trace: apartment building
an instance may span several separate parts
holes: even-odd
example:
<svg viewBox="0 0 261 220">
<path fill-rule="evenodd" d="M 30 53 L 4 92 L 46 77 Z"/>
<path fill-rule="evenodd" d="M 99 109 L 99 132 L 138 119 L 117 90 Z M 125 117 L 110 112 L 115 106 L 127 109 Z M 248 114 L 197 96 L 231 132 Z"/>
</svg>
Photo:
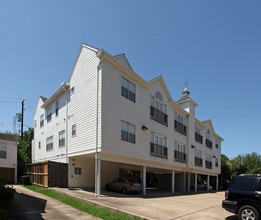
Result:
<svg viewBox="0 0 261 220">
<path fill-rule="evenodd" d="M 39 97 L 34 117 L 34 139 L 32 145 L 32 163 L 38 163 L 44 161 L 51 161 L 68 163 L 68 187 L 84 187 L 95 188 L 95 192 L 99 196 L 102 188 L 107 182 L 119 177 L 123 177 L 134 173 L 143 185 L 143 194 L 146 194 L 147 186 L 156 186 L 162 190 L 173 192 L 197 190 L 197 184 L 205 179 L 207 186 L 214 179 L 214 187 L 218 187 L 218 174 L 220 174 L 221 145 L 222 139 L 215 131 L 211 120 L 202 121 L 196 120 L 195 111 L 197 104 L 190 96 L 189 91 L 185 88 L 178 102 L 173 100 L 164 81 L 162 75 L 148 82 L 134 72 L 124 53 L 114 57 L 102 49 L 98 49 L 86 44 L 82 44 L 72 71 L 68 81 L 64 82 L 49 98 Z"/>
</svg>

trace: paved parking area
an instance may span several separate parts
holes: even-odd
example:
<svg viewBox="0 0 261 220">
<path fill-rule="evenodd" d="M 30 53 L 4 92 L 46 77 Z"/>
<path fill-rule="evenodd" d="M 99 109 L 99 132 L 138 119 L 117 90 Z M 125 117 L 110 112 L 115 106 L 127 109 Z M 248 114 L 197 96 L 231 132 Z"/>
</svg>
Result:
<svg viewBox="0 0 261 220">
<path fill-rule="evenodd" d="M 57 188 L 56 190 L 82 199 L 99 205 L 131 214 L 148 219 L 167 220 L 171 219 L 188 220 L 202 220 L 217 219 L 237 220 L 236 216 L 222 209 L 221 204 L 224 197 L 224 192 L 215 192 L 180 195 L 173 195 L 165 193 L 153 194 L 145 196 L 137 195 L 124 195 L 112 192 L 103 192 L 101 198 L 95 198 L 93 193 L 88 192 L 80 189 L 73 190 Z"/>
</svg>

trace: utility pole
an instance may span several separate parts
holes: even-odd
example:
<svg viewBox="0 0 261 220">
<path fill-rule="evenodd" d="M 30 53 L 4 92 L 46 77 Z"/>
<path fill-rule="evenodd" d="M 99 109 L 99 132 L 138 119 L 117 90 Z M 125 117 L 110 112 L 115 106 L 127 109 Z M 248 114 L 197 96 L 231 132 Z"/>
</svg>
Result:
<svg viewBox="0 0 261 220">
<path fill-rule="evenodd" d="M 25 101 L 23 98 L 22 105 L 22 114 L 21 127 L 21 138 L 23 141 L 23 127 L 24 113 L 24 101 Z"/>
</svg>

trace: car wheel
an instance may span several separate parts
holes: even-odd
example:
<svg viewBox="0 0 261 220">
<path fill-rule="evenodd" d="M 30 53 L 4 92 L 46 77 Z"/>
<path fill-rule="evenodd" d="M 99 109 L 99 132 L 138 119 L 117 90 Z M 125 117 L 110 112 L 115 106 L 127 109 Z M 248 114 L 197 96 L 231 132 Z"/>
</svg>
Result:
<svg viewBox="0 0 261 220">
<path fill-rule="evenodd" d="M 252 206 L 245 205 L 240 208 L 238 212 L 238 216 L 240 220 L 258 220 L 260 217 L 259 212 Z"/>
<path fill-rule="evenodd" d="M 110 190 L 110 188 L 108 184 L 105 186 L 105 190 L 108 191 Z"/>
<path fill-rule="evenodd" d="M 122 193 L 125 194 L 127 193 L 127 188 L 125 187 L 122 188 Z"/>
</svg>

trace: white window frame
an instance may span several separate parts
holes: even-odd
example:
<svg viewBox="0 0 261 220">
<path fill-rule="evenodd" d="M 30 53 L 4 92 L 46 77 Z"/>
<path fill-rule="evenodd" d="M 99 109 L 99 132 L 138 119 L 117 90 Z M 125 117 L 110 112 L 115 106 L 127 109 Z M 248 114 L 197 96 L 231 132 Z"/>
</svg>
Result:
<svg viewBox="0 0 261 220">
<path fill-rule="evenodd" d="M 48 136 L 50 137 L 46 138 L 46 151 L 48 152 L 53 150 L 53 136 Z"/>
<path fill-rule="evenodd" d="M 7 159 L 7 145 L 4 143 L 0 143 L 0 159 Z"/>
<path fill-rule="evenodd" d="M 52 107 L 51 107 L 47 109 L 47 122 L 50 122 L 52 119 Z"/>
<path fill-rule="evenodd" d="M 135 103 L 136 101 L 136 85 L 127 79 L 123 77 L 121 79 L 121 89 L 122 87 L 125 88 L 127 91 L 127 97 L 123 95 L 122 91 L 121 94 L 124 98 L 125 98 Z M 129 93 L 130 92 L 134 94 L 134 100 L 131 99 Z"/>
<path fill-rule="evenodd" d="M 121 140 L 124 141 L 134 144 L 136 143 L 136 129 L 135 125 L 132 124 L 128 122 L 122 120 L 121 123 Z M 134 135 L 134 141 L 133 143 L 130 137 L 130 133 L 132 135 Z M 127 134 L 127 139 L 124 138 L 123 132 L 126 132 Z"/>
<path fill-rule="evenodd" d="M 76 135 L 76 124 L 72 125 L 72 137 L 75 137 Z"/>
<path fill-rule="evenodd" d="M 44 113 L 40 115 L 40 128 L 44 126 Z"/>
<path fill-rule="evenodd" d="M 65 130 L 63 130 L 59 132 L 59 148 L 65 147 Z"/>
</svg>

